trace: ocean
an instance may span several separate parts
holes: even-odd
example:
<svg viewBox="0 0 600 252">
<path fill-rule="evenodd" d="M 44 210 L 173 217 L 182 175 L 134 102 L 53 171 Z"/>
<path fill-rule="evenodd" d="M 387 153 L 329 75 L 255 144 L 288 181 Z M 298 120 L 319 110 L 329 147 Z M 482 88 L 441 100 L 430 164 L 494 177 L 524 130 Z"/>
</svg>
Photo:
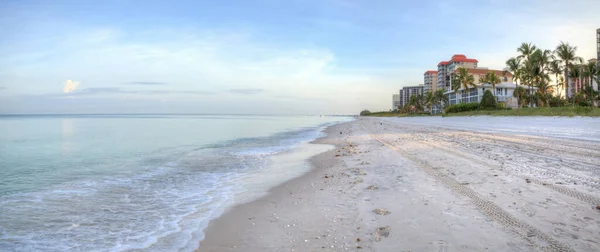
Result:
<svg viewBox="0 0 600 252">
<path fill-rule="evenodd" d="M 157 115 L 41 115 L 37 116 L 0 116 L 0 251 L 194 251 L 204 236 L 202 231 L 211 219 L 218 217 L 227 207 L 252 200 L 265 194 L 269 188 L 307 172 L 310 168 L 307 159 L 311 156 L 329 150 L 331 146 L 311 144 L 309 142 L 325 134 L 321 132 L 326 126 L 353 119 L 337 117 L 297 116 Z"/>
</svg>

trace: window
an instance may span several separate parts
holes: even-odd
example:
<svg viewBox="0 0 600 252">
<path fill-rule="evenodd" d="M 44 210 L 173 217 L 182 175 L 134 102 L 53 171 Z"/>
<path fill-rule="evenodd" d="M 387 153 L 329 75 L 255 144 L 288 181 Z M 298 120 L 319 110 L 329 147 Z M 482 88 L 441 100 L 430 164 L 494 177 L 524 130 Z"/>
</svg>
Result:
<svg viewBox="0 0 600 252">
<path fill-rule="evenodd" d="M 478 94 L 478 89 L 476 88 L 471 89 L 469 91 L 469 95 L 472 96 L 477 96 Z"/>
<path fill-rule="evenodd" d="M 504 88 L 504 95 L 507 96 L 507 88 Z"/>
</svg>

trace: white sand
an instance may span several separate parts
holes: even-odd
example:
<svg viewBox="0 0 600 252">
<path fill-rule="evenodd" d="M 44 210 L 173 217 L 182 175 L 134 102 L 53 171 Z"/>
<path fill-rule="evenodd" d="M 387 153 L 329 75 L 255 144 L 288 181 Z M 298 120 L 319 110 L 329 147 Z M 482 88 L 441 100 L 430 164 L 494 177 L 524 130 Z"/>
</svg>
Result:
<svg viewBox="0 0 600 252">
<path fill-rule="evenodd" d="M 519 135 L 512 133 L 483 133 L 425 126 L 414 120 L 363 118 L 356 121 L 327 128 L 328 136 L 316 142 L 336 145 L 336 149 L 316 156 L 311 160 L 315 170 L 272 189 L 270 194 L 258 200 L 235 207 L 210 224 L 198 251 L 600 251 L 600 210 L 595 209 L 600 203 L 600 144 L 596 141 L 589 141 Z M 388 210 L 389 214 L 376 214 L 373 209 Z"/>
</svg>

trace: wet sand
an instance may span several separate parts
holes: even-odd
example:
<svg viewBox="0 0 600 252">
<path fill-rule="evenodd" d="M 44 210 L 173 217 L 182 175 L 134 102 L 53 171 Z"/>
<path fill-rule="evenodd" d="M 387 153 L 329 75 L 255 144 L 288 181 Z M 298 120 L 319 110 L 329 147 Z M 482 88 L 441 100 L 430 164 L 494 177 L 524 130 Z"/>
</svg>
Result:
<svg viewBox="0 0 600 252">
<path fill-rule="evenodd" d="M 210 224 L 198 251 L 600 251 L 600 199 L 600 142 L 508 133 L 489 133 L 422 125 L 417 121 L 404 121 L 400 119 L 361 118 L 355 121 L 332 126 L 326 130 L 327 136 L 314 142 L 334 145 L 336 149 L 311 157 L 312 171 L 272 189 L 268 195 L 252 202 L 234 207 Z"/>
</svg>

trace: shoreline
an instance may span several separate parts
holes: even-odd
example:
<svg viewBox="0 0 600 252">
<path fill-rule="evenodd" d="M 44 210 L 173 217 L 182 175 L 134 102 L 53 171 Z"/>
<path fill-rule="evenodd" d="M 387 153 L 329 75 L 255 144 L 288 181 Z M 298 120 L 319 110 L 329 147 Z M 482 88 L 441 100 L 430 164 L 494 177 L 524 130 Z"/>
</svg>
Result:
<svg viewBox="0 0 600 252">
<path fill-rule="evenodd" d="M 268 194 L 256 200 L 232 207 L 217 219 L 213 219 L 204 231 L 205 237 L 196 251 L 475 251 L 596 251 L 600 246 L 600 213 L 594 208 L 600 201 L 600 189 L 597 185 L 597 176 L 589 173 L 600 160 L 600 151 L 593 148 L 599 143 L 569 139 L 522 135 L 504 132 L 490 133 L 433 127 L 399 119 L 361 118 L 331 126 L 325 130 L 326 136 L 312 143 L 334 145 L 334 149 L 309 158 L 313 167 L 309 172 L 270 189 Z M 521 168 L 525 162 L 528 169 Z"/>
<path fill-rule="evenodd" d="M 248 227 L 248 221 L 251 221 L 257 217 L 248 217 L 248 211 L 252 211 L 255 214 L 249 214 L 254 216 L 258 215 L 256 211 L 273 202 L 294 193 L 288 193 L 290 188 L 304 187 L 306 181 L 318 179 L 317 173 L 324 171 L 326 165 L 331 165 L 336 161 L 326 158 L 336 151 L 339 146 L 334 143 L 327 140 L 340 125 L 352 123 L 352 122 L 343 122 L 328 126 L 322 131 L 326 135 L 309 142 L 309 144 L 315 144 L 330 145 L 334 147 L 332 150 L 326 151 L 316 155 L 312 156 L 307 160 L 311 167 L 310 170 L 301 175 L 281 183 L 276 186 L 269 189 L 266 194 L 248 202 L 236 205 L 228 209 L 220 216 L 210 221 L 208 226 L 203 231 L 205 236 L 196 252 L 207 251 L 226 251 L 228 247 L 234 251 L 241 246 L 233 245 L 226 246 L 230 237 L 222 233 L 229 233 L 231 225 L 241 222 Z M 276 215 L 268 217 L 274 220 L 280 219 Z"/>
</svg>

